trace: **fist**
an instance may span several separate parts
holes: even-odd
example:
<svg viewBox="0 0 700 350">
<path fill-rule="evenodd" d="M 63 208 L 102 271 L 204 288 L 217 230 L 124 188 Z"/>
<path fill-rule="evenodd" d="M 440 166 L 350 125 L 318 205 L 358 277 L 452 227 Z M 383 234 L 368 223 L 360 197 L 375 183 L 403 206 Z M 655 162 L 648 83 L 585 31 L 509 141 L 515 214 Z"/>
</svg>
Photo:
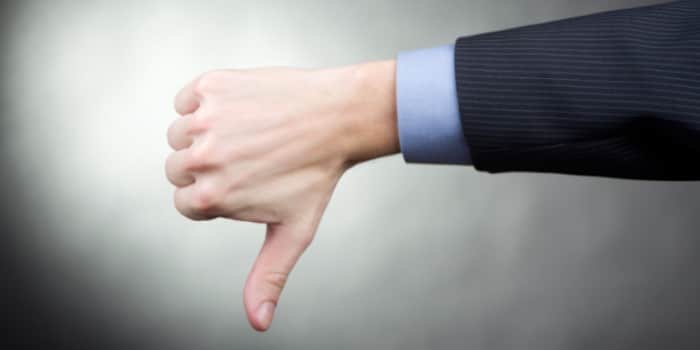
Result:
<svg viewBox="0 0 700 350">
<path fill-rule="evenodd" d="M 173 122 L 168 131 L 168 141 L 174 151 L 166 161 L 166 176 L 175 187 L 174 205 L 181 214 L 195 220 L 205 220 L 218 217 L 267 224 L 266 239 L 246 283 L 244 294 L 244 304 L 249 321 L 256 330 L 264 331 L 269 327 L 282 290 L 295 263 L 311 242 L 335 186 L 342 174 L 355 163 L 394 152 L 398 149 L 393 108 L 393 63 L 381 65 L 390 77 L 384 84 L 376 84 L 377 72 L 353 67 L 323 70 L 271 69 L 214 71 L 200 76 L 180 91 L 175 98 L 175 109 L 181 116 Z"/>
<path fill-rule="evenodd" d="M 331 95 L 325 81 L 310 71 L 283 69 L 249 71 L 217 71 L 202 75 L 182 90 L 176 97 L 175 108 L 182 116 L 171 125 L 168 132 L 169 145 L 175 150 L 166 161 L 167 178 L 177 187 L 174 197 L 175 208 L 185 216 L 195 220 L 204 220 L 220 217 L 267 224 L 267 238 L 245 287 L 245 304 L 250 322 L 257 330 L 265 330 L 269 325 L 281 291 L 294 264 L 304 250 L 311 242 L 320 219 L 338 179 L 349 165 L 341 145 L 334 141 L 349 127 L 341 120 L 342 97 Z"/>
</svg>

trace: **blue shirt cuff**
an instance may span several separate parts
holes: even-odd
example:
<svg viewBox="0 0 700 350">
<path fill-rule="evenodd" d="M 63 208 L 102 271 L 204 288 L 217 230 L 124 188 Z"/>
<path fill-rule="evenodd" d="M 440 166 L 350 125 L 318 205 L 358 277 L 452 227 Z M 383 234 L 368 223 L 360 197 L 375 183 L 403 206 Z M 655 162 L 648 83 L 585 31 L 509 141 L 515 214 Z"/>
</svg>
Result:
<svg viewBox="0 0 700 350">
<path fill-rule="evenodd" d="M 396 92 L 399 136 L 401 151 L 406 162 L 414 163 L 459 164 L 471 164 L 471 157 L 461 124 L 458 103 L 454 65 L 454 45 L 445 46 L 400 53 L 397 60 Z"/>
</svg>

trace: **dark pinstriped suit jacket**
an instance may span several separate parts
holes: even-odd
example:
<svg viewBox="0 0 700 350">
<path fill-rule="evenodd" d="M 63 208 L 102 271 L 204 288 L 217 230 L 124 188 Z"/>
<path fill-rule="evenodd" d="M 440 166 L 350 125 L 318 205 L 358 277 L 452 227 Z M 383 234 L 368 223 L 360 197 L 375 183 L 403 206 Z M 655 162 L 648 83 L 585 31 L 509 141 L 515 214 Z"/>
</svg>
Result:
<svg viewBox="0 0 700 350">
<path fill-rule="evenodd" d="M 676 180 L 700 180 L 700 0 L 688 0 L 647 7 L 605 13 L 458 39 L 455 54 L 455 67 L 462 125 L 476 169 L 492 172 L 519 171 L 550 172 L 643 179 Z"/>
</svg>

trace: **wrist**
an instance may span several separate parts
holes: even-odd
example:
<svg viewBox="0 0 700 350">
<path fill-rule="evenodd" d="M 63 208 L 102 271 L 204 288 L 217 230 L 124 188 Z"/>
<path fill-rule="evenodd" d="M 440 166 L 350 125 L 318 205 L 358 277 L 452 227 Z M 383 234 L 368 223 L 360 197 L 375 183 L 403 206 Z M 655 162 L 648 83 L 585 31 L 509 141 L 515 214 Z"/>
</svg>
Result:
<svg viewBox="0 0 700 350">
<path fill-rule="evenodd" d="M 342 86 L 344 97 L 339 116 L 345 125 L 337 139 L 342 145 L 341 149 L 342 157 L 349 166 L 362 162 L 400 152 L 397 121 L 395 86 L 396 64 L 395 60 L 385 60 L 344 67 L 337 70 L 339 81 L 333 83 L 335 87 Z"/>
</svg>

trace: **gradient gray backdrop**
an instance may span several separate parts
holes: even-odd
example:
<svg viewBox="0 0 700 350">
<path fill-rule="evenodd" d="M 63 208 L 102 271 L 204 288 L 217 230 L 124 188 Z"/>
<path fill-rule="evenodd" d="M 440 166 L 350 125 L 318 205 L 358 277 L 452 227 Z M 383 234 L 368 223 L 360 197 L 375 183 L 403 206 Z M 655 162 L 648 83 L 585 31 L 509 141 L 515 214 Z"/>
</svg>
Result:
<svg viewBox="0 0 700 350">
<path fill-rule="evenodd" d="M 2 199 L 6 238 L 4 259 L 11 261 L 16 280 L 4 286 L 18 292 L 2 307 L 25 306 L 5 316 L 25 338 L 72 344 L 87 342 L 125 348 L 210 349 L 628 349 L 700 345 L 698 291 L 700 185 L 693 183 L 658 183 L 533 174 L 487 175 L 466 167 L 406 165 L 399 155 L 354 168 L 341 180 L 313 244 L 290 277 L 271 331 L 262 336 L 249 329 L 242 306 L 242 286 L 263 238 L 263 226 L 219 220 L 206 223 L 193 223 L 179 216 L 171 204 L 172 190 L 164 175 L 163 165 L 168 152 L 165 131 L 175 117 L 171 101 L 179 88 L 201 72 L 217 68 L 242 68 L 266 65 L 325 67 L 393 57 L 398 51 L 448 44 L 461 36 L 629 6 L 652 4 L 656 1 L 569 0 L 213 1 L 119 1 L 26 1 L 3 4 L 2 43 Z"/>
</svg>

